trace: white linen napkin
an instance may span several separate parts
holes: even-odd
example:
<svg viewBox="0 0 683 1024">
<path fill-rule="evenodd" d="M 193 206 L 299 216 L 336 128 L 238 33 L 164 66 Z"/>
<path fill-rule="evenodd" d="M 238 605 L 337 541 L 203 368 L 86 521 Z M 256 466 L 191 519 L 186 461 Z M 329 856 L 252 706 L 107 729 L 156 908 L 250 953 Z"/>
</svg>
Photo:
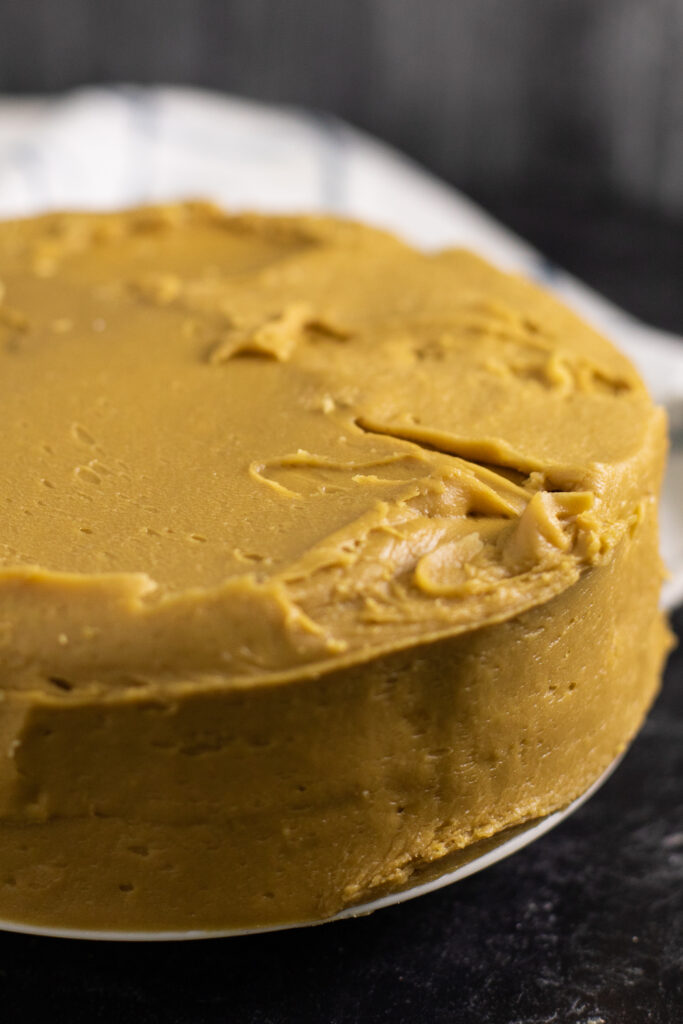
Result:
<svg viewBox="0 0 683 1024">
<path fill-rule="evenodd" d="M 51 208 L 104 208 L 184 197 L 208 197 L 226 207 L 279 211 L 324 211 L 359 218 L 391 229 L 425 248 L 460 245 L 472 248 L 499 266 L 528 275 L 558 294 L 620 347 L 636 362 L 656 399 L 668 407 L 673 439 L 661 513 L 662 551 L 672 576 L 664 588 L 663 603 L 671 608 L 683 598 L 683 340 L 645 326 L 554 266 L 463 196 L 388 147 L 334 119 L 302 111 L 275 108 L 199 90 L 169 87 L 118 86 L 84 89 L 60 98 L 0 98 L 0 217 L 28 214 Z"/>
</svg>

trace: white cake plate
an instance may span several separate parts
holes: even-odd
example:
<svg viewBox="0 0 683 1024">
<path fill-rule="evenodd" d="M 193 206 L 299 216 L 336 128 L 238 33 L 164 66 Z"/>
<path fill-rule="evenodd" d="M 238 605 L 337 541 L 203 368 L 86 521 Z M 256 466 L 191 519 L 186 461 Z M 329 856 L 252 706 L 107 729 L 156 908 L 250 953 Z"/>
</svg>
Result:
<svg viewBox="0 0 683 1024">
<path fill-rule="evenodd" d="M 391 893 L 366 903 L 352 906 L 323 921 L 310 921 L 248 929 L 235 929 L 133 932 L 63 928 L 47 926 L 32 926 L 16 922 L 0 920 L 0 930 L 48 937 L 108 941 L 178 941 L 239 936 L 311 926 L 370 914 L 377 910 L 429 893 L 481 871 L 514 853 L 542 836 L 568 817 L 596 792 L 616 768 L 624 755 L 620 755 L 598 779 L 579 797 L 565 808 L 513 830 L 513 834 L 506 832 L 498 843 L 494 838 L 486 842 L 487 848 L 485 852 L 468 860 L 452 870 L 402 891 Z"/>
</svg>

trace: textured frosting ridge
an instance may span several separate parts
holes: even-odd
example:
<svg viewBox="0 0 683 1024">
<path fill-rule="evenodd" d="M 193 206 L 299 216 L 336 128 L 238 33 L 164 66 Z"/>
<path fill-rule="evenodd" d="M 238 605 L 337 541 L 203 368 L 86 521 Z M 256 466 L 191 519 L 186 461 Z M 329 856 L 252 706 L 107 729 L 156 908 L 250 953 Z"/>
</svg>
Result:
<svg viewBox="0 0 683 1024">
<path fill-rule="evenodd" d="M 465 251 L 423 255 L 370 228 L 316 218 L 229 217 L 206 204 L 190 204 L 104 216 L 56 215 L 4 226 L 0 236 L 0 385 L 5 419 L 3 536 L 0 540 L 0 668 L 16 686 L 41 687 L 55 677 L 75 686 L 117 687 L 205 672 L 243 680 L 329 661 L 352 661 L 432 635 L 447 635 L 508 618 L 547 600 L 573 584 L 586 567 L 604 562 L 656 491 L 665 425 L 630 364 L 588 328 L 528 283 L 500 274 Z"/>
</svg>

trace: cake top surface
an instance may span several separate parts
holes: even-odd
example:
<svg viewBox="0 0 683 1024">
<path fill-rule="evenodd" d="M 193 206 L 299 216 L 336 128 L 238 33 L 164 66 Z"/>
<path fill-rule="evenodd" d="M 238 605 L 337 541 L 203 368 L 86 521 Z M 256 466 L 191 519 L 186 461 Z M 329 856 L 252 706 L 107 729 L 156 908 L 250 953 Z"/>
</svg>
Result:
<svg viewBox="0 0 683 1024">
<path fill-rule="evenodd" d="M 629 361 L 552 298 L 520 279 L 503 275 L 466 251 L 421 254 L 380 231 L 332 219 L 229 216 L 206 204 L 190 203 L 111 214 L 55 214 L 0 225 L 0 401 L 5 425 L 0 440 L 0 673 L 19 688 L 116 689 L 162 680 L 183 685 L 202 675 L 242 685 L 347 661 L 511 617 L 560 593 L 590 566 L 606 561 L 657 489 L 665 446 L 663 421 Z"/>
</svg>

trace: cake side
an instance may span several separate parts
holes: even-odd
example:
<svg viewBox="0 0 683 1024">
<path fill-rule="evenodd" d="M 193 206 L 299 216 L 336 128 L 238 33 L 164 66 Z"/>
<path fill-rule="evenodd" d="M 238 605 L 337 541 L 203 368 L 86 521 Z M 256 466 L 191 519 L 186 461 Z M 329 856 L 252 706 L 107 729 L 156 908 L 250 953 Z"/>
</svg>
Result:
<svg viewBox="0 0 683 1024">
<path fill-rule="evenodd" d="M 0 834 L 0 912 L 5 920 L 48 926 L 111 930 L 165 930 L 246 928 L 320 920 L 388 891 L 409 887 L 422 871 L 483 838 L 566 806 L 603 773 L 634 735 L 656 691 L 668 633 L 657 607 L 658 582 L 650 567 L 657 554 L 654 514 L 648 515 L 608 565 L 590 570 L 576 585 L 549 602 L 512 620 L 291 684 L 247 690 L 187 683 L 181 696 L 114 695 L 102 703 L 66 694 L 63 700 L 15 692 L 3 704 L 4 744 L 10 736 L 20 782 L 4 793 Z"/>
</svg>

